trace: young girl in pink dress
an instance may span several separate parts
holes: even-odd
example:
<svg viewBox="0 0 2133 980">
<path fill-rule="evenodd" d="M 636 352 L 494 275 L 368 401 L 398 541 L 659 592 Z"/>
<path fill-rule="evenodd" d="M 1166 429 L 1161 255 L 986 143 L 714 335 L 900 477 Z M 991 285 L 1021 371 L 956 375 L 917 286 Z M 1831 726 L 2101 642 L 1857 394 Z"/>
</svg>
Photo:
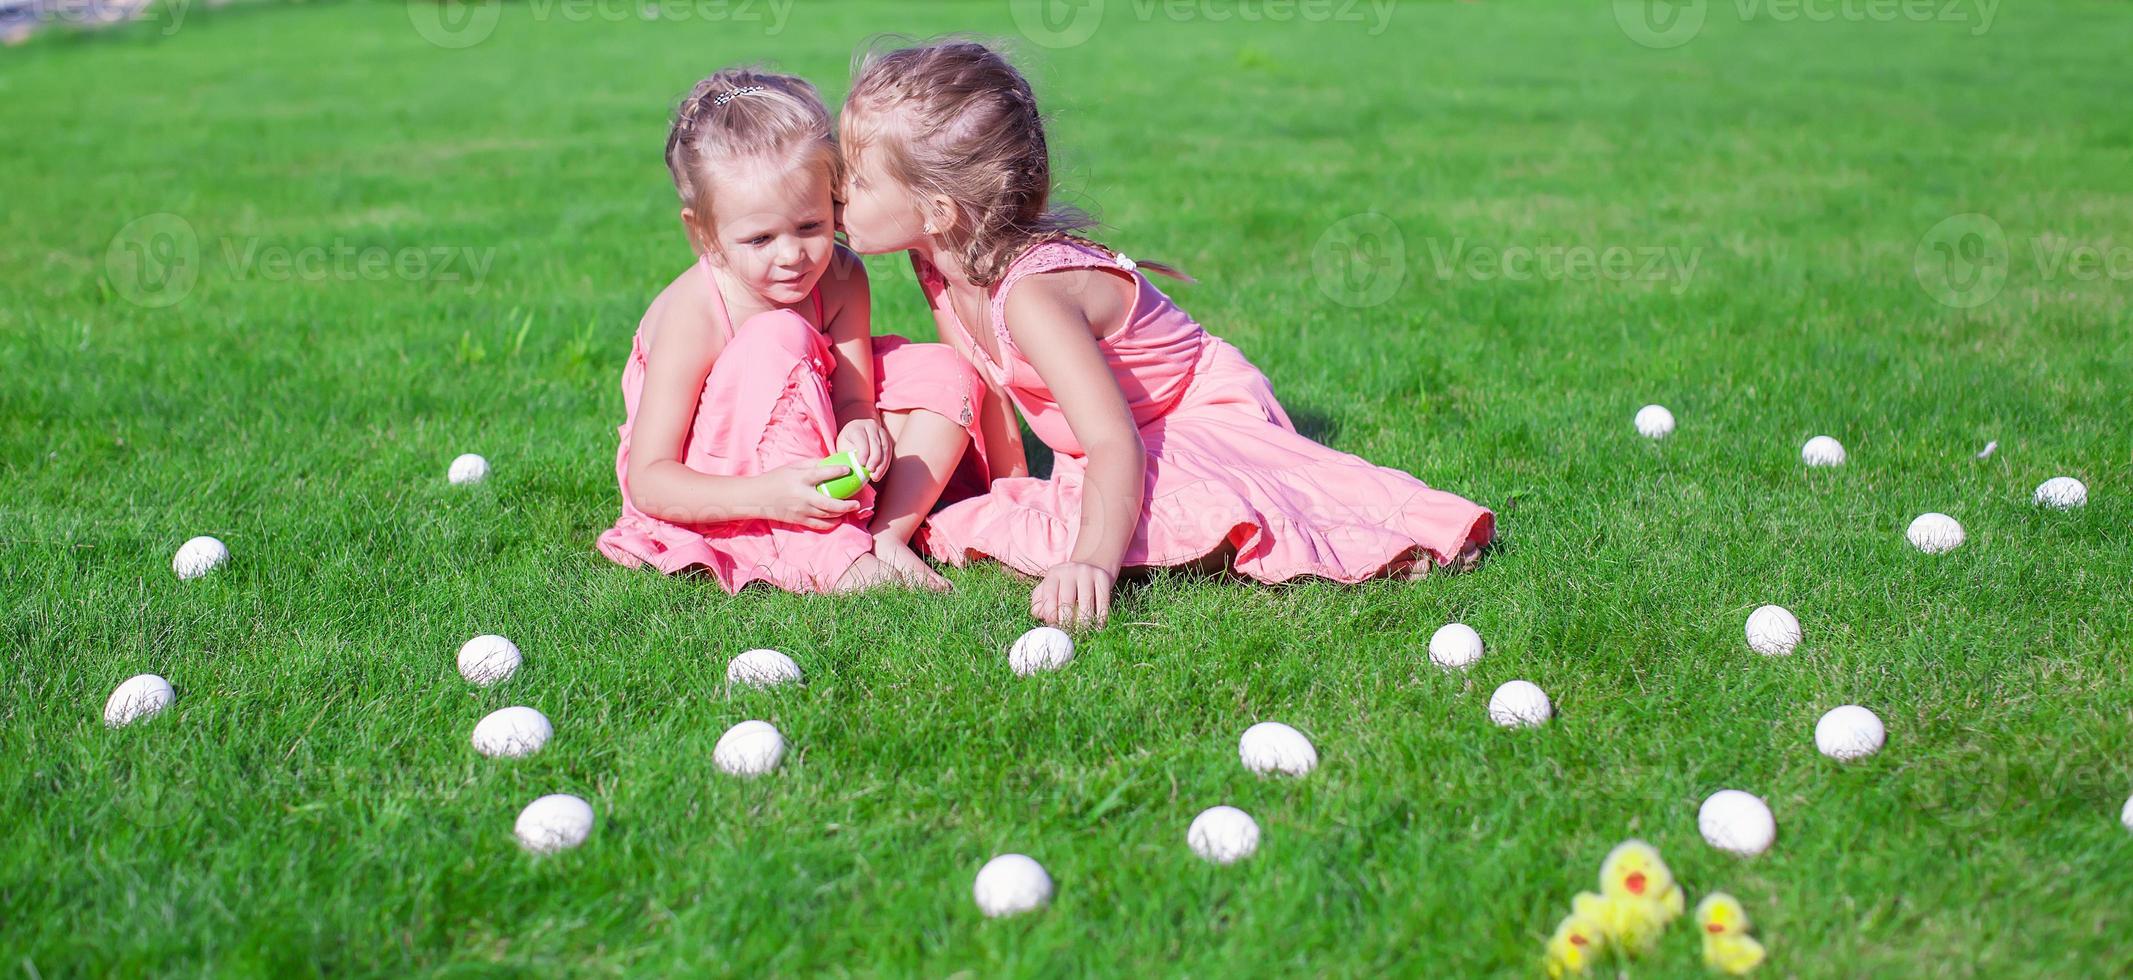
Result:
<svg viewBox="0 0 2133 980">
<path fill-rule="evenodd" d="M 1146 279 L 1141 270 L 1171 271 L 1064 233 L 1087 223 L 1047 205 L 1051 184 L 1046 138 L 1029 84 L 1003 57 L 979 43 L 947 42 L 872 55 L 861 65 L 839 121 L 847 178 L 844 226 L 850 245 L 864 254 L 909 250 L 942 335 L 983 370 L 987 395 L 980 432 L 994 480 L 989 494 L 955 503 L 931 517 L 923 540 L 932 556 L 955 564 L 985 554 L 1042 579 L 1032 593 L 1032 615 L 1049 622 L 1102 621 L 1123 566 L 1228 567 L 1266 583 L 1313 575 L 1344 582 L 1469 567 L 1493 535 L 1493 515 L 1472 502 L 1298 435 L 1262 374 L 1234 347 L 1207 332 Z M 1009 401 L 1056 455 L 1051 479 L 1028 478 Z"/>
<path fill-rule="evenodd" d="M 729 68 L 706 79 L 681 103 L 667 142 L 666 159 L 683 204 L 679 217 L 700 260 L 665 287 L 641 320 L 621 381 L 626 413 L 615 463 L 623 499 L 620 519 L 597 541 L 600 552 L 625 566 L 649 565 L 667 573 L 700 568 L 732 592 L 757 579 L 794 592 L 844 590 L 893 581 L 946 588 L 907 543 L 956 471 L 978 425 L 980 384 L 968 364 L 950 347 L 869 335 L 869 284 L 856 254 L 835 245 L 834 189 L 840 167 L 827 110 L 812 85 L 792 76 Z M 815 487 L 849 470 L 818 463 L 831 453 L 848 451 L 878 485 L 849 500 L 835 500 Z"/>
</svg>

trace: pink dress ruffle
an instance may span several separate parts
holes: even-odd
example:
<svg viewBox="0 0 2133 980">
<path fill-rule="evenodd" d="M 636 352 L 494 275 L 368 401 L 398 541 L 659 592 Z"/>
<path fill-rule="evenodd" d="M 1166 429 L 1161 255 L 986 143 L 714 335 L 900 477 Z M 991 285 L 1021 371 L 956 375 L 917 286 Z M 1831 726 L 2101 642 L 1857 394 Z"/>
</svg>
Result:
<svg viewBox="0 0 2133 980">
<path fill-rule="evenodd" d="M 708 376 L 680 461 L 693 470 L 714 475 L 751 476 L 789 463 L 831 455 L 837 423 L 830 392 L 831 352 L 827 335 L 799 313 L 783 310 L 760 314 L 733 329 L 714 280 L 711 286 L 716 323 L 727 339 Z M 861 494 L 865 507 L 828 532 L 762 519 L 696 524 L 668 522 L 642 513 L 630 499 L 628 466 L 632 434 L 647 368 L 647 348 L 641 323 L 621 379 L 626 416 L 618 431 L 616 471 L 623 498 L 620 519 L 597 540 L 598 551 L 624 567 L 650 566 L 668 574 L 698 569 L 714 577 L 730 594 L 758 580 L 792 592 L 829 592 L 853 562 L 873 549 L 866 524 L 874 492 L 871 484 Z M 950 347 L 886 335 L 872 338 L 878 407 L 883 413 L 927 409 L 962 424 L 977 440 L 980 381 L 968 363 Z M 815 320 L 824 319 L 819 291 L 814 296 Z M 954 484 L 942 500 L 954 499 Z"/>
<path fill-rule="evenodd" d="M 925 541 L 933 557 L 956 564 L 986 555 L 1034 576 L 1070 558 L 1080 523 L 1085 457 L 1049 388 L 1016 347 L 1004 323 L 1005 296 L 1028 275 L 1068 268 L 1105 268 L 1130 278 L 1138 292 L 1124 327 L 1098 342 L 1137 422 L 1147 455 L 1143 512 L 1123 565 L 1164 567 L 1192 563 L 1231 543 L 1238 572 L 1268 583 L 1311 575 L 1352 584 L 1416 561 L 1449 562 L 1468 546 L 1488 543 L 1495 529 L 1491 512 L 1457 495 L 1429 488 L 1411 475 L 1323 446 L 1297 433 L 1263 374 L 1232 345 L 1208 333 L 1124 258 L 1068 239 L 1034 245 L 1015 261 L 993 294 L 989 317 L 1000 355 L 996 363 L 972 337 L 969 347 L 982 369 L 1005 390 L 1032 429 L 1055 453 L 1051 477 L 995 479 L 990 492 L 932 514 Z M 945 300 L 939 272 L 921 263 L 920 282 L 942 320 L 968 332 Z"/>
</svg>

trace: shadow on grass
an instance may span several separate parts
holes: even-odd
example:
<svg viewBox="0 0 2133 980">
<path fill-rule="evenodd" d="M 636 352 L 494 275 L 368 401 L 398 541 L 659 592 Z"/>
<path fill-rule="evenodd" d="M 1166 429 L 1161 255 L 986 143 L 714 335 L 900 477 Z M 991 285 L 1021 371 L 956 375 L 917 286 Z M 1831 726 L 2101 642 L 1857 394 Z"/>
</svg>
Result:
<svg viewBox="0 0 2133 980">
<path fill-rule="evenodd" d="M 1298 408 L 1288 407 L 1290 419 L 1299 433 L 1316 442 L 1330 446 L 1340 433 L 1340 424 L 1334 417 L 1309 408 Z"/>
</svg>

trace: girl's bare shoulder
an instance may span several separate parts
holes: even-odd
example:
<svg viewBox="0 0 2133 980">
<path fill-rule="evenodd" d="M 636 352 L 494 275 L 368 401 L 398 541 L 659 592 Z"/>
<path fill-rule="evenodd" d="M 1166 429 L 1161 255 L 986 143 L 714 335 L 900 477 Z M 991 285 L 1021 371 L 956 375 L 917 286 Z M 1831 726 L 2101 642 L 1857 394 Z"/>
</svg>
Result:
<svg viewBox="0 0 2133 980">
<path fill-rule="evenodd" d="M 715 352 L 718 338 L 713 322 L 710 278 L 693 264 L 674 278 L 653 300 L 640 323 L 639 334 L 647 351 L 684 349 Z M 662 337 L 669 341 L 663 347 L 658 343 Z"/>
<path fill-rule="evenodd" d="M 712 283 L 708 274 L 691 264 L 666 285 L 644 310 L 644 320 L 638 321 L 638 334 L 647 353 L 672 352 L 697 357 L 711 357 L 721 348 L 719 332 L 712 318 Z"/>
<path fill-rule="evenodd" d="M 1070 266 L 1027 274 L 1014 283 L 1004 300 L 1002 311 L 1011 329 L 1016 323 L 1033 321 L 1049 324 L 1086 324 L 1099 336 L 1106 335 L 1121 322 L 1130 308 L 1131 279 L 1119 270 L 1100 267 Z"/>
<path fill-rule="evenodd" d="M 867 273 L 861 258 L 846 246 L 839 244 L 834 247 L 831 259 L 818 284 L 829 316 L 833 318 L 844 305 L 853 300 L 867 297 L 869 289 Z"/>
</svg>

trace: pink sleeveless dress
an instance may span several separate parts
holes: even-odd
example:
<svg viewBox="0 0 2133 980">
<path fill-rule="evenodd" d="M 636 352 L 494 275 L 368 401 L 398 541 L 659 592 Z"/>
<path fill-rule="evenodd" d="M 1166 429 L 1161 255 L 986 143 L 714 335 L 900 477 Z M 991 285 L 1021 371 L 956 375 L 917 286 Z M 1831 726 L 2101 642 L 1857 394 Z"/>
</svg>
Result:
<svg viewBox="0 0 2133 980">
<path fill-rule="evenodd" d="M 820 459 L 831 454 L 837 425 L 830 388 L 832 362 L 829 339 L 815 324 L 824 321 L 820 291 L 813 293 L 815 323 L 788 309 L 762 313 L 733 328 L 714 280 L 711 290 L 714 320 L 725 339 L 707 379 L 680 458 L 691 469 L 713 475 L 750 476 L 796 461 Z M 831 530 L 820 532 L 764 519 L 681 525 L 644 514 L 630 499 L 628 462 L 647 365 L 648 347 L 641 322 L 621 379 L 626 416 L 620 427 L 615 467 L 622 494 L 621 513 L 615 525 L 599 537 L 596 548 L 610 559 L 629 568 L 648 565 L 668 574 L 697 569 L 714 577 L 730 593 L 758 580 L 795 592 L 829 592 L 857 557 L 872 552 L 873 540 L 865 527 L 874 489 L 870 483 L 861 493 L 862 509 Z M 891 334 L 872 340 L 878 407 L 882 412 L 930 410 L 964 425 L 976 445 L 980 381 L 967 361 L 947 345 L 915 343 Z M 961 474 L 977 469 L 976 487 L 967 476 L 943 493 L 943 502 L 983 491 L 982 462 L 967 452 Z"/>
<path fill-rule="evenodd" d="M 1098 341 L 1140 430 L 1147 457 L 1142 517 L 1123 564 L 1162 567 L 1192 563 L 1228 543 L 1236 547 L 1235 569 L 1265 583 L 1311 575 L 1353 584 L 1421 560 L 1443 563 L 1493 536 L 1493 514 L 1465 498 L 1428 487 L 1412 476 L 1318 444 L 1296 432 L 1265 378 L 1234 346 L 1210 334 L 1136 270 L 1131 260 L 1071 240 L 1050 240 L 1027 249 L 1012 265 L 990 299 L 990 324 L 1000 356 L 995 363 L 956 316 L 938 271 L 920 261 L 920 283 L 943 321 L 965 332 L 973 358 L 1020 410 L 1032 431 L 1056 453 L 1051 477 L 995 479 L 990 492 L 932 514 L 925 539 L 932 557 L 955 564 L 986 555 L 1035 576 L 1070 557 L 1079 525 L 1086 458 L 1052 393 L 1015 345 L 1003 319 L 1006 296 L 1029 275 L 1069 268 L 1113 268 L 1132 278 L 1137 295 L 1123 328 Z"/>
</svg>

